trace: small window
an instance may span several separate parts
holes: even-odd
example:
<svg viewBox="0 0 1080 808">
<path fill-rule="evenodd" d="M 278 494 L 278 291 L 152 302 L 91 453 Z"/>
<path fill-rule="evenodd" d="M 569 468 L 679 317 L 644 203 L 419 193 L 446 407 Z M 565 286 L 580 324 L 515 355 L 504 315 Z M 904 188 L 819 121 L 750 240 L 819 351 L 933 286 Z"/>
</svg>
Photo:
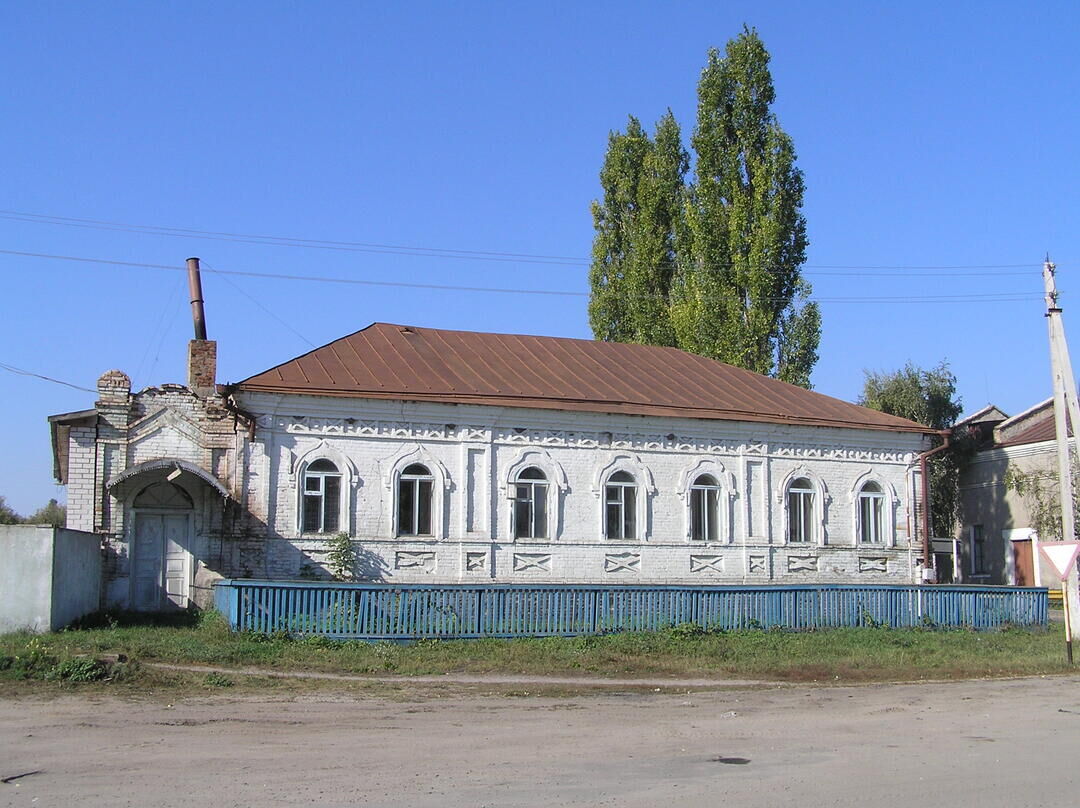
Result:
<svg viewBox="0 0 1080 808">
<path fill-rule="evenodd" d="M 398 536 L 433 536 L 432 523 L 432 495 L 434 479 L 427 467 L 421 464 L 412 464 L 404 469 L 399 478 L 398 485 Z"/>
<path fill-rule="evenodd" d="M 982 524 L 971 525 L 970 567 L 972 575 L 984 575 L 988 574 L 987 566 L 985 537 Z"/>
<path fill-rule="evenodd" d="M 302 531 L 309 533 L 327 533 L 337 531 L 339 527 L 341 487 L 341 475 L 336 466 L 328 460 L 321 459 L 308 464 L 303 477 L 303 494 Z"/>
<path fill-rule="evenodd" d="M 635 480 L 628 472 L 618 471 L 610 476 L 605 487 L 606 529 L 606 538 L 618 540 L 636 539 L 637 488 Z"/>
<path fill-rule="evenodd" d="M 806 478 L 797 478 L 790 483 L 787 493 L 788 519 L 788 542 L 793 543 L 808 543 L 814 541 L 814 506 L 815 490 L 810 480 Z"/>
<path fill-rule="evenodd" d="M 515 538 L 546 538 L 548 534 L 547 520 L 548 486 L 544 473 L 539 468 L 531 467 L 522 471 L 518 476 L 515 484 L 514 507 L 513 513 Z"/>
<path fill-rule="evenodd" d="M 719 537 L 719 507 L 720 487 L 715 478 L 707 473 L 697 477 L 691 486 L 690 493 L 690 505 L 691 539 L 695 541 L 717 541 Z"/>
<path fill-rule="evenodd" d="M 884 542 L 884 515 L 885 497 L 881 486 L 875 482 L 867 482 L 860 491 L 858 497 L 858 539 L 861 544 L 879 544 Z"/>
</svg>

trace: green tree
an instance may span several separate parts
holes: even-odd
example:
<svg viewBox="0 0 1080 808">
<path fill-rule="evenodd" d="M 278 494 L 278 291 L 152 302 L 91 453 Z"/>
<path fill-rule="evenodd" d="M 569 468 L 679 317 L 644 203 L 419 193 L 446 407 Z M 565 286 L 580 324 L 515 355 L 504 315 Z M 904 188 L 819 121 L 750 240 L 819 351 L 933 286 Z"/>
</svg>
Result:
<svg viewBox="0 0 1080 808">
<path fill-rule="evenodd" d="M 658 121 L 653 139 L 631 115 L 625 132 L 612 132 L 600 176 L 604 199 L 591 204 L 596 233 L 589 279 L 593 292 L 589 307 L 590 324 L 596 337 L 601 340 L 674 346 L 675 342 L 668 302 L 676 258 L 675 242 L 682 210 L 684 179 L 689 159 L 681 144 L 681 131 L 670 110 Z"/>
<path fill-rule="evenodd" d="M 950 430 L 963 410 L 956 392 L 956 379 L 947 362 L 943 361 L 933 368 L 925 370 L 909 362 L 900 370 L 890 373 L 865 371 L 864 389 L 859 403 L 866 407 L 914 421 L 940 431 Z M 966 435 L 954 434 L 951 439 L 951 449 L 938 454 L 928 460 L 927 474 L 931 493 L 931 532 L 935 535 L 950 535 L 957 519 L 959 506 L 959 473 L 961 465 L 971 451 L 970 440 Z M 934 445 L 940 445 L 943 439 L 936 436 Z"/>
<path fill-rule="evenodd" d="M 46 524 L 55 527 L 64 527 L 66 524 L 66 506 L 59 505 L 57 499 L 50 499 L 47 505 L 41 508 L 24 520 L 29 524 Z"/>
<path fill-rule="evenodd" d="M 1010 464 L 1006 470 L 1004 477 L 1005 487 L 1019 495 L 1028 511 L 1030 524 L 1034 528 L 1040 539 L 1046 541 L 1061 540 L 1063 530 L 1059 478 L 1056 468 L 1041 468 L 1022 470 Z M 1075 523 L 1080 525 L 1080 466 L 1074 453 L 1070 451 L 1073 477 L 1073 510 Z"/>
<path fill-rule="evenodd" d="M 612 133 L 601 176 L 603 202 L 593 202 L 595 238 L 591 273 L 590 321 L 596 339 L 671 345 L 807 387 L 817 358 L 821 321 L 817 305 L 809 301 L 810 287 L 800 274 L 807 244 L 805 220 L 801 212 L 804 185 L 791 140 L 771 112 L 774 95 L 767 51 L 755 31 L 747 28 L 720 53 L 711 49 L 698 86 L 698 118 L 691 144 L 696 155 L 695 180 L 688 187 L 684 180 L 689 158 L 679 142 L 679 128 L 669 110 L 659 123 L 652 141 L 632 117 L 626 133 Z"/>
<path fill-rule="evenodd" d="M 7 505 L 4 497 L 0 495 L 0 525 L 20 524 L 23 520 L 12 508 Z"/>
</svg>

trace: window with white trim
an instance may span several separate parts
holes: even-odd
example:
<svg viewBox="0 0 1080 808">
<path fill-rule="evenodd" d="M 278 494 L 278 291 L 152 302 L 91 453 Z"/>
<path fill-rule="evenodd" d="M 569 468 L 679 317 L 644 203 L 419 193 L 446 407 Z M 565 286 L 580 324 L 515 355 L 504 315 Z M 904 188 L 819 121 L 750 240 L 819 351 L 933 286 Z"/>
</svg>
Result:
<svg viewBox="0 0 1080 808">
<path fill-rule="evenodd" d="M 885 495 L 881 486 L 875 482 L 871 481 L 864 484 L 859 492 L 857 500 L 858 540 L 860 544 L 882 544 L 885 540 Z"/>
<path fill-rule="evenodd" d="M 405 468 L 399 476 L 397 488 L 398 500 L 398 517 L 397 532 L 399 536 L 433 536 L 432 510 L 434 477 L 426 466 L 419 464 L 411 464 Z"/>
<path fill-rule="evenodd" d="M 515 493 L 513 503 L 513 534 L 515 538 L 546 538 L 548 534 L 548 482 L 542 470 L 536 467 L 528 467 L 519 473 L 515 482 Z"/>
<path fill-rule="evenodd" d="M 633 476 L 625 471 L 617 471 L 609 477 L 605 486 L 605 535 L 607 539 L 622 540 L 637 538 L 637 484 Z"/>
<path fill-rule="evenodd" d="M 816 491 L 811 481 L 805 477 L 800 477 L 791 481 L 787 489 L 786 495 L 788 515 L 788 532 L 787 539 L 789 543 L 809 543 L 814 541 L 814 516 Z"/>
<path fill-rule="evenodd" d="M 710 474 L 702 474 L 696 478 L 690 488 L 690 539 L 696 541 L 718 541 L 720 529 L 719 521 L 720 513 L 719 506 L 721 489 L 715 477 Z"/>
<path fill-rule="evenodd" d="M 329 533 L 339 530 L 341 494 L 341 474 L 336 465 L 329 460 L 319 459 L 308 464 L 303 473 L 301 530 L 306 533 Z"/>
</svg>

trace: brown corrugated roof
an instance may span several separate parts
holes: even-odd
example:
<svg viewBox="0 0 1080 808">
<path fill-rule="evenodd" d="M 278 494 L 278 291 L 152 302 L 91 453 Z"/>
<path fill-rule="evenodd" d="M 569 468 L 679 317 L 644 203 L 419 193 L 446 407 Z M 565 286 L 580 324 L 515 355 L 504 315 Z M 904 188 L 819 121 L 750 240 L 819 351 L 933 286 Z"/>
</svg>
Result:
<svg viewBox="0 0 1080 808">
<path fill-rule="evenodd" d="M 575 339 L 442 330 L 377 323 L 233 385 L 235 390 L 523 407 L 626 414 L 834 426 L 905 432 L 933 432 L 929 428 L 712 360 L 671 348 Z"/>
<path fill-rule="evenodd" d="M 998 446 L 1015 446 L 1056 440 L 1056 425 L 1052 408 L 1048 417 L 1038 421 L 1028 427 L 1004 440 L 999 442 Z M 1071 419 L 1066 413 L 1066 425 L 1068 434 L 1072 436 Z"/>
</svg>

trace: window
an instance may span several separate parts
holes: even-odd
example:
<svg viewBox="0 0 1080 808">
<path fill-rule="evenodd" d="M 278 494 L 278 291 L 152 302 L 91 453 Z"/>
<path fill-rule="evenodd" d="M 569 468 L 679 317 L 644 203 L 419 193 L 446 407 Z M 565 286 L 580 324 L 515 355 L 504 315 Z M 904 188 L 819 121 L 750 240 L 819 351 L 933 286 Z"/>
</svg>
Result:
<svg viewBox="0 0 1080 808">
<path fill-rule="evenodd" d="M 788 487 L 787 495 L 788 517 L 788 541 L 792 543 L 807 543 L 813 541 L 814 537 L 813 523 L 814 519 L 814 503 L 815 491 L 813 485 L 809 479 L 802 477 L 792 481 Z"/>
<path fill-rule="evenodd" d="M 434 479 L 428 468 L 421 464 L 412 464 L 405 468 L 400 475 L 398 483 L 398 536 L 433 536 L 432 523 L 432 494 Z"/>
<path fill-rule="evenodd" d="M 858 542 L 866 544 L 881 544 L 884 540 L 884 515 L 885 495 L 880 485 L 875 482 L 867 482 L 859 492 L 857 505 L 858 509 Z"/>
<path fill-rule="evenodd" d="M 984 575 L 988 574 L 986 563 L 986 555 L 985 538 L 982 524 L 971 525 L 971 540 L 970 553 L 971 575 Z"/>
<path fill-rule="evenodd" d="M 548 533 L 547 522 L 547 508 L 548 490 L 546 477 L 542 471 L 534 466 L 525 469 L 518 475 L 515 486 L 513 518 L 514 522 L 513 534 L 515 538 L 546 538 Z"/>
<path fill-rule="evenodd" d="M 693 541 L 717 541 L 719 537 L 719 507 L 720 487 L 715 478 L 707 473 L 696 477 L 690 489 L 690 536 Z"/>
<path fill-rule="evenodd" d="M 620 540 L 636 538 L 636 513 L 637 487 L 633 477 L 628 472 L 618 471 L 610 476 L 605 487 L 606 527 L 606 538 Z"/>
<path fill-rule="evenodd" d="M 313 533 L 327 533 L 337 531 L 339 527 L 341 492 L 341 475 L 336 466 L 329 460 L 321 459 L 312 462 L 306 467 L 303 478 L 302 532 Z"/>
</svg>

